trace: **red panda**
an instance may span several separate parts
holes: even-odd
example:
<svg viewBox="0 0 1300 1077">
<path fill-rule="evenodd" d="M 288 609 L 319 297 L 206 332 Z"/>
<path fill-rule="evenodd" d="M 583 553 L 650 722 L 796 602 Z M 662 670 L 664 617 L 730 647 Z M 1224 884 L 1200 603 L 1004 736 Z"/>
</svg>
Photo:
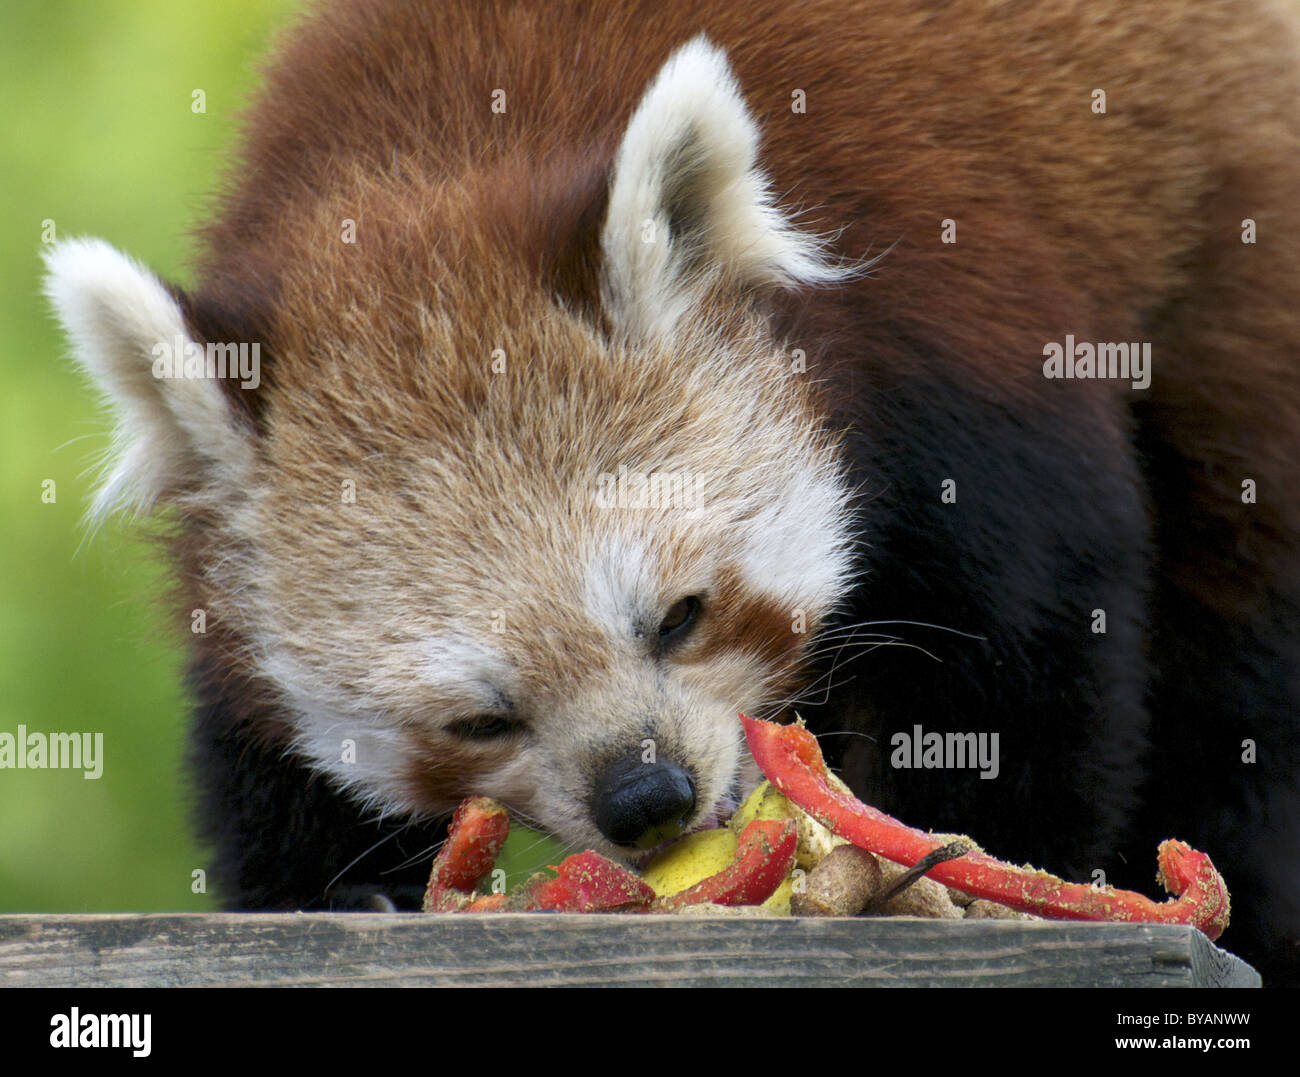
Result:
<svg viewBox="0 0 1300 1077">
<path fill-rule="evenodd" d="M 117 410 L 117 449 L 93 512 L 175 510 L 180 610 L 204 610 L 207 632 L 191 636 L 199 815 L 231 908 L 415 907 L 443 815 L 468 793 L 490 794 L 565 841 L 625 859 L 722 811 L 755 776 L 735 714 L 803 712 L 859 794 L 916 825 L 975 833 L 996 855 L 1146 890 L 1157 840 L 1174 835 L 1209 851 L 1233 889 L 1233 925 L 1224 941 L 1279 982 L 1296 978 L 1300 915 L 1300 150 L 1296 37 L 1291 9 L 1258 2 L 871 2 L 337 2 L 315 10 L 280 46 L 196 258 L 197 286 L 176 290 L 100 240 L 65 241 L 48 255 L 47 289 L 82 364 Z M 996 735 L 993 764 L 979 769 L 919 750 Z"/>
</svg>

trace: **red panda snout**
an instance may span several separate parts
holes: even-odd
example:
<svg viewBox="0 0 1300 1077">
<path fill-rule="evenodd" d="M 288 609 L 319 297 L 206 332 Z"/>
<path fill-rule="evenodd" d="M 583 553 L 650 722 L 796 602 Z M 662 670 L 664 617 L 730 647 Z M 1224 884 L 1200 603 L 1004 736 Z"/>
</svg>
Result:
<svg viewBox="0 0 1300 1077">
<path fill-rule="evenodd" d="M 678 836 L 683 832 L 696 807 L 696 783 L 690 771 L 673 761 L 646 763 L 641 753 L 632 753 L 614 761 L 598 777 L 592 803 L 592 811 L 597 827 L 614 844 L 645 849 Z"/>
<path fill-rule="evenodd" d="M 680 669 L 626 656 L 625 660 L 587 680 L 569 699 L 538 708 L 532 734 L 518 743 L 518 757 L 478 779 L 482 787 L 502 782 L 501 799 L 542 828 L 579 848 L 592 848 L 612 858 L 631 862 L 642 852 L 684 832 L 705 825 L 755 777 L 735 712 L 745 699 L 736 700 L 727 684 L 708 692 L 690 684 Z M 513 800 L 503 780 L 508 773 L 527 777 Z"/>
</svg>

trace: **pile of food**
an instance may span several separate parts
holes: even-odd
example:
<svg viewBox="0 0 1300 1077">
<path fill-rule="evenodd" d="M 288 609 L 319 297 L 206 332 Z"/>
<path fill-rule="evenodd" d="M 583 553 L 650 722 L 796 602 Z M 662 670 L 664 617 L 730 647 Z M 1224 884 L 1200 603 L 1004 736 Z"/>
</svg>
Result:
<svg viewBox="0 0 1300 1077">
<path fill-rule="evenodd" d="M 766 778 L 724 827 L 687 835 L 649 864 L 641 876 L 590 850 L 569 857 L 553 868 L 555 875 L 536 875 L 509 893 L 481 893 L 510 830 L 505 807 L 487 798 L 468 798 L 455 813 L 448 837 L 434 864 L 425 900 L 425 911 L 716 912 L 786 915 L 911 915 L 944 918 L 1009 917 L 1187 923 L 1216 940 L 1228 924 L 1230 895 L 1208 857 L 1173 839 L 1160 843 L 1158 880 L 1173 897 L 1163 902 L 1108 887 L 1067 883 L 1047 873 L 998 861 L 965 838 L 917 831 L 859 801 L 827 770 L 815 737 L 802 726 L 762 722 L 741 716 L 751 753 Z"/>
</svg>

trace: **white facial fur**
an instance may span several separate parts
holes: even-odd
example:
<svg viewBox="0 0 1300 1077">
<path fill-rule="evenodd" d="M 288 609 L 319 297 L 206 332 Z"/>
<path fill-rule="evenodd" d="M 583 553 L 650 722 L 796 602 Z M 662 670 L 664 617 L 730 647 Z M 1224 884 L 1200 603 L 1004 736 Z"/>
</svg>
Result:
<svg viewBox="0 0 1300 1077">
<path fill-rule="evenodd" d="M 279 698 L 293 731 L 293 749 L 363 804 L 382 812 L 421 814 L 448 809 L 470 792 L 495 796 L 576 845 L 616 852 L 594 827 L 589 804 L 594 770 L 612 753 L 638 750 L 647 736 L 696 774 L 699 818 L 731 792 L 739 771 L 754 779 L 735 714 L 774 701 L 807 641 L 776 662 L 734 617 L 739 602 L 817 623 L 846 591 L 850 571 L 848 498 L 833 444 L 810 409 L 806 387 L 790 378 L 787 357 L 753 312 L 718 312 L 719 295 L 732 295 L 739 309 L 752 289 L 831 282 L 853 272 L 828 262 L 817 239 L 795 230 L 773 202 L 757 162 L 758 132 L 723 55 L 699 38 L 670 57 L 636 109 L 617 154 L 602 242 L 603 294 L 614 342 L 516 288 L 475 286 L 466 303 L 497 297 L 503 326 L 552 357 L 509 401 L 494 382 L 480 412 L 426 413 L 394 400 L 390 442 L 353 452 L 322 408 L 299 420 L 294 411 L 317 404 L 312 383 L 292 387 L 280 424 L 257 440 L 214 382 L 152 379 L 150 348 L 186 330 L 179 307 L 165 287 L 137 264 L 98 241 L 65 243 L 50 255 L 49 290 L 85 367 L 117 406 L 119 454 L 96 507 L 200 506 L 217 521 L 222 540 L 198 572 L 205 606 L 242 641 L 235 659 Z M 619 465 L 704 475 L 704 511 L 601 509 L 592 504 L 597 475 Z M 650 647 L 657 619 L 680 598 L 699 593 L 715 596 L 699 635 L 674 656 L 657 658 Z M 482 340 L 459 338 L 460 323 L 437 310 L 418 312 L 424 356 L 475 356 Z M 465 742 L 449 726 L 505 706 L 525 724 L 526 732 L 500 743 Z M 590 380 L 591 407 L 568 415 L 555 401 L 574 392 L 578 373 Z M 356 505 L 340 507 L 337 489 L 342 476 L 359 477 Z M 439 296 L 455 309 L 455 273 Z M 371 340 L 376 355 L 402 349 Z M 536 445 L 557 449 L 542 463 Z"/>
</svg>

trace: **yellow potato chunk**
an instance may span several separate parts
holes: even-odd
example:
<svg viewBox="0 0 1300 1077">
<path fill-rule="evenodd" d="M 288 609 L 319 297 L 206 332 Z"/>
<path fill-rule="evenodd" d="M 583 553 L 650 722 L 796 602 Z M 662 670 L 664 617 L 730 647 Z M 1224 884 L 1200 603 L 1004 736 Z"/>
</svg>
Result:
<svg viewBox="0 0 1300 1077">
<path fill-rule="evenodd" d="M 677 893 L 722 870 L 734 860 L 737 846 L 737 835 L 725 827 L 689 834 L 652 861 L 642 873 L 643 880 L 661 897 Z"/>
</svg>

